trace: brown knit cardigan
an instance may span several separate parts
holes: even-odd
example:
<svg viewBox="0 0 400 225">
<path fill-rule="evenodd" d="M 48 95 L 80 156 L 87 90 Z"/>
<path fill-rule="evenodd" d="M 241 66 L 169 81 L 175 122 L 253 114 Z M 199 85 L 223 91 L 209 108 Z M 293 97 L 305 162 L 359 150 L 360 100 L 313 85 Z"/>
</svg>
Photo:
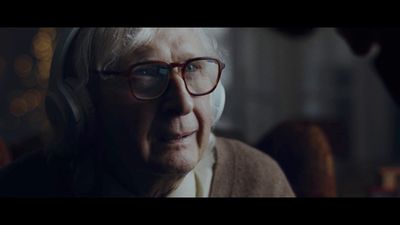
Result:
<svg viewBox="0 0 400 225">
<path fill-rule="evenodd" d="M 249 146 L 237 141 L 221 138 L 217 138 L 216 143 L 216 162 L 214 165 L 214 174 L 210 191 L 210 197 L 285 197 L 294 196 L 293 192 L 287 181 L 285 176 L 275 161 L 265 154 Z M 31 197 L 49 197 L 74 196 L 69 187 L 68 179 L 65 179 L 55 165 L 47 163 L 44 153 L 35 153 L 18 162 L 16 162 L 6 168 L 0 170 L 0 196 Z M 98 196 L 95 192 L 92 196 Z"/>
<path fill-rule="evenodd" d="M 216 141 L 216 162 L 214 165 L 214 174 L 210 191 L 210 197 L 294 197 L 294 193 L 281 169 L 273 159 L 264 153 L 241 142 L 234 140 L 218 137 Z"/>
</svg>

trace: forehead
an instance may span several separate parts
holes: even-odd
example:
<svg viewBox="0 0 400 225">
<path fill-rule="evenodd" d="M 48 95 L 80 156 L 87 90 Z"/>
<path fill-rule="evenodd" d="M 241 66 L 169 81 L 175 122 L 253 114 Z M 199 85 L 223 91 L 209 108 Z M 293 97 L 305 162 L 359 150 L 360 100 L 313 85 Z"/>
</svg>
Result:
<svg viewBox="0 0 400 225">
<path fill-rule="evenodd" d="M 201 35 L 200 31 L 196 29 L 178 28 L 165 28 L 163 29 L 158 29 L 154 36 L 153 40 L 149 43 L 149 47 L 158 50 L 162 50 L 162 48 L 170 48 L 171 50 L 182 51 L 204 51 L 206 47 L 200 36 Z"/>
<path fill-rule="evenodd" d="M 132 62 L 132 61 L 155 60 L 163 60 L 169 62 L 183 61 L 193 57 L 210 56 L 214 56 L 216 55 L 210 46 L 211 46 L 205 36 L 200 30 L 191 28 L 160 28 L 155 31 L 151 39 L 152 40 L 145 45 L 138 48 L 127 56 L 123 61 Z"/>
</svg>

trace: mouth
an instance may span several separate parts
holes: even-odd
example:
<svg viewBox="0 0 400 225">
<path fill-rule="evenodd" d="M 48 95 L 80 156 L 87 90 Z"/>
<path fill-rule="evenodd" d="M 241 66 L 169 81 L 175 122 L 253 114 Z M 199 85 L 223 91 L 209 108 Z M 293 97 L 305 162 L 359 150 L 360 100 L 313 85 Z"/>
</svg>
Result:
<svg viewBox="0 0 400 225">
<path fill-rule="evenodd" d="M 165 143 L 179 143 L 184 141 L 193 136 L 197 131 L 197 130 L 194 131 L 178 133 L 168 133 L 160 137 L 160 140 Z"/>
</svg>

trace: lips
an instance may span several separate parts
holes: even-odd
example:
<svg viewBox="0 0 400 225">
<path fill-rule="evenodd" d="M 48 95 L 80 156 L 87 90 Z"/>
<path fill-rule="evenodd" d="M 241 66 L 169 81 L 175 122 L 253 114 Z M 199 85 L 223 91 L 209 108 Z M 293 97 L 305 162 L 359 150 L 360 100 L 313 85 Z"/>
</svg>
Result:
<svg viewBox="0 0 400 225">
<path fill-rule="evenodd" d="M 183 140 L 191 136 L 197 132 L 197 130 L 193 131 L 177 133 L 171 132 L 166 132 L 161 135 L 160 136 L 160 140 L 162 140 L 164 142 L 174 142 Z"/>
</svg>

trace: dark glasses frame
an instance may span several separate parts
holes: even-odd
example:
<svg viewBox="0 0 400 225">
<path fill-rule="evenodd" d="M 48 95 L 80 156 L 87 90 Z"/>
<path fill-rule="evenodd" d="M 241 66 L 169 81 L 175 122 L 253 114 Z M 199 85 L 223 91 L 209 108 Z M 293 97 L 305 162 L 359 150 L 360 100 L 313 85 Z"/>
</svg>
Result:
<svg viewBox="0 0 400 225">
<path fill-rule="evenodd" d="M 192 96 L 201 96 L 209 94 L 215 90 L 219 82 L 221 77 L 222 71 L 225 67 L 225 64 L 218 59 L 210 57 L 195 57 L 197 58 L 192 58 L 182 63 L 166 63 L 168 62 L 154 60 L 137 63 L 130 65 L 128 69 L 123 71 L 107 70 L 98 71 L 98 70 L 94 71 L 104 77 L 110 76 L 123 77 L 128 79 L 128 81 L 132 95 L 136 97 L 137 99 L 142 100 L 154 100 L 162 96 L 168 88 L 169 84 L 169 80 L 171 79 L 172 70 L 177 67 L 180 68 L 180 72 L 181 76 L 184 81 L 186 89 Z M 168 82 L 164 90 L 160 92 L 160 94 L 154 97 L 148 98 L 138 97 L 132 88 L 131 82 L 129 81 L 131 73 L 136 67 L 145 65 L 149 65 L 152 64 L 157 64 L 166 65 L 169 69 L 168 78 Z M 198 94 L 199 93 L 193 93 L 189 90 L 185 74 L 187 66 L 191 63 L 195 61 L 199 61 L 200 60 L 210 60 L 215 62 L 218 66 L 218 75 L 216 83 L 212 89 L 206 92 Z"/>
</svg>

